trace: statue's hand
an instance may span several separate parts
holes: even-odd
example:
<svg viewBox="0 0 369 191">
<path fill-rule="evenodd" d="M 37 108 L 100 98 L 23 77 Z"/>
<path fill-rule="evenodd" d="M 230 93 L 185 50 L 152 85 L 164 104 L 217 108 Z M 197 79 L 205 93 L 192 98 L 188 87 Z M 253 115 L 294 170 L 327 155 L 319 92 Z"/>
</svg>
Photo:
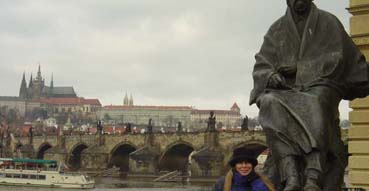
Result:
<svg viewBox="0 0 369 191">
<path fill-rule="evenodd" d="M 284 76 L 291 76 L 296 75 L 297 69 L 295 66 L 282 66 L 278 69 L 278 73 L 282 74 Z"/>
<path fill-rule="evenodd" d="M 281 74 L 277 73 L 276 73 L 272 75 L 269 79 L 267 87 L 271 88 L 280 89 L 284 87 L 286 87 L 286 83 L 285 79 Z"/>
</svg>

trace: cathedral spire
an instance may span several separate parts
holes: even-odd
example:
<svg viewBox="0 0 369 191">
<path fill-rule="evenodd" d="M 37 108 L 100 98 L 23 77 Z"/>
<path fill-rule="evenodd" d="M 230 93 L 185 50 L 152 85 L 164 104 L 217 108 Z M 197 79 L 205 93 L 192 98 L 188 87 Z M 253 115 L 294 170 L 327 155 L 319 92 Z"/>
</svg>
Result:
<svg viewBox="0 0 369 191">
<path fill-rule="evenodd" d="M 50 88 L 53 88 L 54 87 L 53 76 L 53 72 L 51 76 Z"/>
<path fill-rule="evenodd" d="M 26 85 L 25 72 L 23 72 L 22 83 L 22 84 L 25 83 Z"/>
<path fill-rule="evenodd" d="M 132 94 L 130 95 L 129 104 L 131 106 L 133 106 L 133 99 Z"/>
<path fill-rule="evenodd" d="M 36 78 L 36 81 L 40 81 L 40 83 L 43 79 L 42 80 L 41 67 L 39 63 L 38 70 Z"/>
<path fill-rule="evenodd" d="M 31 73 L 29 85 L 29 87 L 30 89 L 33 85 L 33 77 L 32 73 Z"/>
<path fill-rule="evenodd" d="M 27 98 L 27 85 L 25 77 L 25 73 L 24 71 L 21 84 L 19 93 L 19 97 L 25 99 L 23 98 Z"/>
<path fill-rule="evenodd" d="M 53 72 L 51 76 L 50 87 L 48 88 L 48 92 L 47 92 L 49 97 L 52 97 L 54 89 L 53 91 L 54 87 L 53 76 Z"/>
<path fill-rule="evenodd" d="M 128 99 L 127 92 L 126 92 L 123 103 L 123 105 L 127 106 L 128 104 L 129 106 L 129 100 Z"/>
<path fill-rule="evenodd" d="M 38 69 L 37 76 L 41 77 L 41 68 L 39 63 Z"/>
</svg>

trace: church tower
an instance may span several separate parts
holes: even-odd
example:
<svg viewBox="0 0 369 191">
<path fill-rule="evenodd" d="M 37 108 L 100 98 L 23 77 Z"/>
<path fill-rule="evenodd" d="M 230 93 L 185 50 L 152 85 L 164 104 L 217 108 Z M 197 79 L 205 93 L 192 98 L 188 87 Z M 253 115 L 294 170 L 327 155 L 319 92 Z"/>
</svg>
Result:
<svg viewBox="0 0 369 191">
<path fill-rule="evenodd" d="M 133 102 L 134 104 L 132 95 L 131 93 L 129 101 L 129 106 L 133 106 Z"/>
<path fill-rule="evenodd" d="M 33 81 L 32 94 L 32 98 L 40 98 L 42 94 L 43 89 L 45 85 L 44 83 L 44 79 L 42 77 L 41 72 L 41 68 L 39 64 L 37 75 L 35 79 Z"/>
<path fill-rule="evenodd" d="M 48 92 L 47 92 L 49 97 L 52 97 L 53 93 L 54 86 L 53 77 L 53 73 L 51 76 L 50 86 L 48 90 Z"/>
<path fill-rule="evenodd" d="M 28 85 L 27 94 L 27 99 L 32 98 L 33 90 L 32 91 L 33 87 L 33 75 L 31 72 L 30 80 Z"/>
<path fill-rule="evenodd" d="M 232 106 L 230 110 L 233 111 L 240 113 L 240 109 L 236 102 L 232 105 Z"/>
<path fill-rule="evenodd" d="M 19 98 L 26 99 L 27 97 L 27 85 L 25 77 L 25 73 L 24 71 L 23 76 L 20 88 L 19 94 Z"/>
<path fill-rule="evenodd" d="M 28 88 L 31 89 L 33 86 L 33 75 L 31 72 L 30 80 Z"/>
<path fill-rule="evenodd" d="M 129 100 L 127 94 L 126 92 L 123 103 L 124 106 L 128 106 L 129 104 Z"/>
</svg>

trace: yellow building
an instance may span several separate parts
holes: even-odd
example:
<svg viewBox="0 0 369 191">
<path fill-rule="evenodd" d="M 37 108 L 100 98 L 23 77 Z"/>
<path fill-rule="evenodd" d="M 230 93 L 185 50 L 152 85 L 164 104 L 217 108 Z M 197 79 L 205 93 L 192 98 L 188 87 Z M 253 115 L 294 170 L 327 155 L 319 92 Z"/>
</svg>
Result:
<svg viewBox="0 0 369 191">
<path fill-rule="evenodd" d="M 353 187 L 360 187 L 369 190 L 369 97 L 350 102 L 350 106 L 353 110 L 350 114 L 349 119 L 350 117 L 351 126 L 349 132 L 349 153 L 353 155 L 349 159 L 349 180 Z M 350 0 L 349 12 L 353 15 L 350 20 L 350 31 L 354 42 L 356 43 L 368 60 L 369 58 L 369 0 Z"/>
<path fill-rule="evenodd" d="M 241 119 L 242 117 L 240 113 L 240 109 L 236 102 L 234 103 L 230 109 L 231 110 L 203 110 L 193 109 L 191 112 L 191 121 L 193 126 L 202 127 L 204 128 L 207 127 L 207 122 L 210 115 L 210 112 L 213 111 L 215 115 L 217 124 L 218 126 L 233 127 L 237 127 L 241 126 Z"/>
</svg>

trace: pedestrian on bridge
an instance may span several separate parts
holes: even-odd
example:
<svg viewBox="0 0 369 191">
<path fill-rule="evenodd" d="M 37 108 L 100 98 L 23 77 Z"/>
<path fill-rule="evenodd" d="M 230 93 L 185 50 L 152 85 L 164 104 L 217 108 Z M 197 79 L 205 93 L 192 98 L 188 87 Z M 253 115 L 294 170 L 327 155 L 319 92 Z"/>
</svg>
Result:
<svg viewBox="0 0 369 191">
<path fill-rule="evenodd" d="M 243 152 L 234 152 L 229 164 L 231 166 L 231 170 L 225 176 L 220 178 L 216 183 L 214 187 L 213 191 L 275 191 L 273 184 L 265 177 L 255 172 L 255 168 L 258 163 L 256 156 L 251 152 L 247 153 Z"/>
</svg>

